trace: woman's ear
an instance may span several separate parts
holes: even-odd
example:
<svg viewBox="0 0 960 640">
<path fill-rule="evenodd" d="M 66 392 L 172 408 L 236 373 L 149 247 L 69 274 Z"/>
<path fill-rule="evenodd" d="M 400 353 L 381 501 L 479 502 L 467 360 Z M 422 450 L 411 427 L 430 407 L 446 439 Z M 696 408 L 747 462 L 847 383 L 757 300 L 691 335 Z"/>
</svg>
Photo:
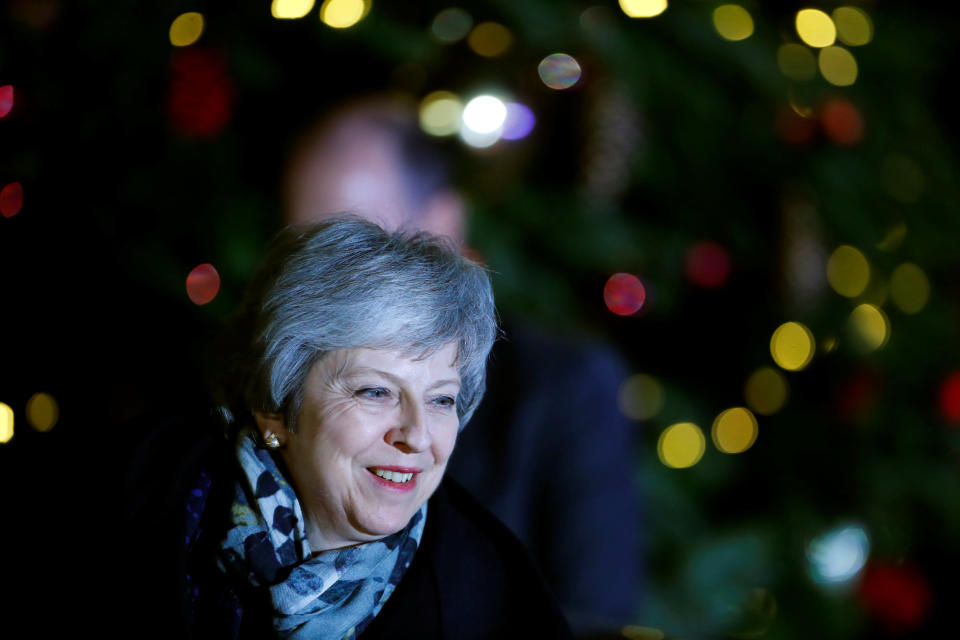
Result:
<svg viewBox="0 0 960 640">
<path fill-rule="evenodd" d="M 286 443 L 289 437 L 289 432 L 286 427 L 283 414 L 253 410 L 253 415 L 259 432 L 262 438 L 266 438 L 269 433 L 276 435 L 282 445 Z"/>
</svg>

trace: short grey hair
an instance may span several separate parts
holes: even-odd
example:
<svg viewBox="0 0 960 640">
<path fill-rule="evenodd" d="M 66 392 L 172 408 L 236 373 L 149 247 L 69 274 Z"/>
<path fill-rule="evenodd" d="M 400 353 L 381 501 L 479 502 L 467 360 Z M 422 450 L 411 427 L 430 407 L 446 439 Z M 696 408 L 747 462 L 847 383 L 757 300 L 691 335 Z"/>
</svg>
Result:
<svg viewBox="0 0 960 640">
<path fill-rule="evenodd" d="M 427 356 L 453 342 L 457 345 L 457 367 L 462 383 L 456 406 L 461 429 L 467 423 L 484 394 L 487 357 L 498 332 L 490 279 L 484 268 L 459 254 L 451 241 L 422 232 L 387 231 L 360 217 L 344 215 L 305 227 L 286 227 L 272 242 L 250 288 L 234 327 L 247 345 L 234 353 L 232 391 L 227 388 L 226 417 L 234 422 L 244 412 L 257 410 L 284 414 L 288 428 L 294 428 L 301 408 L 304 382 L 312 366 L 325 354 L 338 349 L 363 347 L 398 349 L 417 357 Z"/>
</svg>

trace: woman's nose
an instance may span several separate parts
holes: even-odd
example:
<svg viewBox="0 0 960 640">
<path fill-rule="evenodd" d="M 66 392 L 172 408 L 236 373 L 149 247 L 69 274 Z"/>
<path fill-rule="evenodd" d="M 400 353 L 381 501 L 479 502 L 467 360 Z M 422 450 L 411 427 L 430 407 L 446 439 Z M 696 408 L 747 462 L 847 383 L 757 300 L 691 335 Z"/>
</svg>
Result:
<svg viewBox="0 0 960 640">
<path fill-rule="evenodd" d="M 400 405 L 400 409 L 396 426 L 390 429 L 386 435 L 387 442 L 400 449 L 405 453 L 414 453 L 426 450 L 430 447 L 432 440 L 426 421 L 424 409 L 419 403 L 411 401 L 403 401 Z"/>
</svg>

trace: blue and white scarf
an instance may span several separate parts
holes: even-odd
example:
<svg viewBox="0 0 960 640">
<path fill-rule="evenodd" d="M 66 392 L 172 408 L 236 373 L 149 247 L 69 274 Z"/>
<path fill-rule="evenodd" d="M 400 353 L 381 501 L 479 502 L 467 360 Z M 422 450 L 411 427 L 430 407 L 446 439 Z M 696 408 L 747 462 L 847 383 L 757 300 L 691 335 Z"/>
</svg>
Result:
<svg viewBox="0 0 960 640">
<path fill-rule="evenodd" d="M 270 453 L 259 446 L 253 429 L 244 429 L 238 436 L 236 454 L 245 475 L 237 483 L 231 516 L 231 527 L 222 543 L 218 563 L 223 572 L 242 577 L 254 585 L 268 587 L 274 608 L 273 623 L 279 637 L 292 639 L 351 638 L 360 634 L 378 613 L 410 565 L 423 533 L 427 508 L 425 503 L 404 529 L 383 539 L 347 548 L 312 554 L 306 535 L 302 510 L 293 488 L 280 471 Z"/>
</svg>

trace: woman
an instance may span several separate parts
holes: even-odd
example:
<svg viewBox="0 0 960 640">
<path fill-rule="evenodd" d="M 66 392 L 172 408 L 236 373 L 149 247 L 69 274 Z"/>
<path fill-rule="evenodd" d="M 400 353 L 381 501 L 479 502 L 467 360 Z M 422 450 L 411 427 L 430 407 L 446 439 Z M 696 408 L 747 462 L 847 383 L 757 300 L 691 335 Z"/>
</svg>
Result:
<svg viewBox="0 0 960 640">
<path fill-rule="evenodd" d="M 371 638 L 420 638 L 567 637 L 570 631 L 521 547 L 509 532 L 443 475 L 459 430 L 465 426 L 483 394 L 486 359 L 497 332 L 492 295 L 486 272 L 434 237 L 386 232 L 370 222 L 345 217 L 302 230 L 288 229 L 277 239 L 255 279 L 234 331 L 246 345 L 233 353 L 221 413 L 228 423 L 229 449 L 212 437 L 195 439 L 196 426 L 169 424 L 136 457 L 138 502 L 132 511 L 138 548 L 162 550 L 133 570 L 131 580 L 140 587 L 129 610 L 134 618 L 154 620 L 149 630 L 196 637 Z M 155 473 L 158 457 L 180 463 L 171 480 Z M 142 487 L 159 487 L 161 496 Z"/>
</svg>

